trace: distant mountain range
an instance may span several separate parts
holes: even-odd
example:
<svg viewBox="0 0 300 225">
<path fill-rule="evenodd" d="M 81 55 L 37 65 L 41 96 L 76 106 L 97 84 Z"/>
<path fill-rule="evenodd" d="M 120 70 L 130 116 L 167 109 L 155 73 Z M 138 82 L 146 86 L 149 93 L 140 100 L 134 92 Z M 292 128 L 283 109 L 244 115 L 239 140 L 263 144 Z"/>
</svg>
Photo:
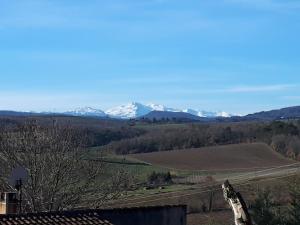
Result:
<svg viewBox="0 0 300 225">
<path fill-rule="evenodd" d="M 139 118 L 142 120 L 148 119 L 151 120 L 176 120 L 181 122 L 200 121 L 207 122 L 211 121 L 216 120 L 216 117 L 200 117 L 189 113 L 183 112 L 176 112 L 158 111 L 152 111 L 146 115 L 142 117 Z"/>
<path fill-rule="evenodd" d="M 223 111 L 217 112 L 212 112 L 200 110 L 188 109 L 176 109 L 157 104 L 144 104 L 133 102 L 126 105 L 122 105 L 105 111 L 89 107 L 79 108 L 70 111 L 62 112 L 21 112 L 0 110 L 0 116 L 25 116 L 48 115 L 64 115 L 88 117 L 123 119 L 175 119 L 173 118 L 189 121 L 226 121 L 230 122 L 239 121 L 266 120 L 272 120 L 294 118 L 300 118 L 300 106 L 291 107 L 275 110 L 258 112 L 244 116 L 234 115 Z"/>
<path fill-rule="evenodd" d="M 218 117 L 230 117 L 234 115 L 224 112 L 214 112 L 202 111 L 191 109 L 184 109 L 184 110 L 167 107 L 163 105 L 157 104 L 144 104 L 133 102 L 128 104 L 119 106 L 109 109 L 105 111 L 89 107 L 79 108 L 72 110 L 64 112 L 56 113 L 58 112 L 41 112 L 44 114 L 61 114 L 75 116 L 103 117 L 108 117 L 118 119 L 133 119 L 140 118 L 147 115 L 151 112 L 180 112 L 190 114 L 197 117 L 207 117 L 211 118 Z"/>
<path fill-rule="evenodd" d="M 283 119 L 296 118 L 300 118 L 300 106 L 293 106 L 295 107 L 290 107 L 284 108 L 277 110 L 264 111 L 246 115 L 247 116 L 244 116 L 245 119 L 250 120 L 256 119 L 257 120 L 276 120 Z"/>
<path fill-rule="evenodd" d="M 147 104 L 145 105 L 140 103 L 134 102 L 133 102 L 126 105 L 122 105 L 105 111 L 106 115 L 113 118 L 121 118 L 123 119 L 138 118 L 142 117 L 150 113 L 155 111 L 160 112 L 181 112 L 191 114 L 198 117 L 227 117 L 234 116 L 230 114 L 225 112 L 214 112 L 202 111 L 191 109 L 184 109 L 184 110 L 167 107 L 163 105 L 157 104 Z"/>
<path fill-rule="evenodd" d="M 99 117 L 105 117 L 108 115 L 105 112 L 99 109 L 95 109 L 90 107 L 86 107 L 82 108 L 76 108 L 75 110 L 71 111 L 63 112 L 62 114 L 70 115 L 75 116 L 82 116 Z"/>
</svg>

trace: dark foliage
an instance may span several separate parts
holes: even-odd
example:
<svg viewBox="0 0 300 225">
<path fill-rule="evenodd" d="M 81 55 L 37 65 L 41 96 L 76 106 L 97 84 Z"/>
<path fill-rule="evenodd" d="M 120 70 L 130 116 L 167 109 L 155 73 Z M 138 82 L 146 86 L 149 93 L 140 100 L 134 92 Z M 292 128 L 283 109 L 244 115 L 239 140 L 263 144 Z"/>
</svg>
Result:
<svg viewBox="0 0 300 225">
<path fill-rule="evenodd" d="M 171 184 L 172 182 L 172 178 L 170 172 L 166 173 L 161 173 L 153 172 L 149 175 L 148 180 L 148 184 L 151 185 L 155 186 L 162 185 Z"/>
<path fill-rule="evenodd" d="M 28 123 L 34 122 L 34 123 L 44 127 L 52 127 L 53 125 L 73 127 L 71 128 L 81 135 L 79 136 L 85 137 L 85 144 L 89 147 L 105 145 L 113 141 L 119 141 L 117 140 L 132 138 L 143 134 L 145 132 L 143 130 L 130 126 L 127 122 L 118 120 L 107 120 L 89 117 L 79 117 L 69 116 L 50 115 L 46 116 L 4 116 L 0 117 L 0 129 L 16 129 L 21 126 Z"/>
<path fill-rule="evenodd" d="M 215 121 L 215 119 L 211 118 L 206 118 L 193 115 L 188 113 L 182 112 L 175 112 L 157 111 L 153 111 L 148 114 L 140 118 L 140 120 L 145 121 L 154 122 L 177 122 L 183 122 L 202 121 L 208 122 L 212 121 Z"/>
<path fill-rule="evenodd" d="M 289 196 L 290 196 L 288 204 L 289 207 L 287 209 L 286 205 L 281 205 L 275 201 L 276 192 L 270 192 L 270 189 L 266 189 L 258 192 L 254 203 L 251 208 L 251 213 L 256 225 L 300 225 L 300 179 L 298 175 L 288 182 L 289 188 Z"/>
<path fill-rule="evenodd" d="M 276 205 L 271 194 L 269 188 L 258 193 L 258 195 L 253 205 L 252 206 L 252 215 L 254 220 L 257 225 L 277 225 L 277 222 L 278 218 L 276 217 L 275 208 Z"/>
<path fill-rule="evenodd" d="M 174 126 L 166 124 L 164 125 L 148 125 L 153 127 L 157 126 L 159 128 L 147 129 L 147 133 L 133 138 L 123 139 L 119 141 L 115 141 L 106 146 L 108 149 L 112 150 L 118 154 L 123 154 L 147 152 L 176 150 L 181 149 L 198 148 L 208 146 L 232 144 L 259 142 L 265 142 L 278 152 L 286 156 L 296 159 L 299 157 L 300 148 L 299 127 L 300 129 L 299 122 L 295 121 L 276 121 L 267 123 L 258 122 L 228 123 L 201 124 L 197 123 Z"/>
<path fill-rule="evenodd" d="M 85 137 L 85 143 L 87 147 L 100 146 L 110 151 L 120 154 L 124 154 L 185 149 L 219 145 L 259 142 L 263 142 L 268 144 L 276 151 L 285 156 L 295 159 L 300 159 L 300 122 L 296 120 L 265 122 L 247 122 L 225 123 L 188 123 L 176 122 L 166 119 L 163 121 L 151 122 L 147 123 L 139 121 L 106 120 L 102 119 L 66 116 L 31 116 L 23 117 L 20 116 L 16 117 L 0 117 L 0 128 L 13 129 L 29 121 L 35 120 L 37 124 L 46 127 L 55 124 L 62 126 L 71 126 L 80 136 Z"/>
<path fill-rule="evenodd" d="M 289 209 L 290 219 L 290 225 L 299 225 L 300 223 L 300 179 L 299 177 L 295 179 L 294 179 L 290 185 L 290 205 Z"/>
</svg>

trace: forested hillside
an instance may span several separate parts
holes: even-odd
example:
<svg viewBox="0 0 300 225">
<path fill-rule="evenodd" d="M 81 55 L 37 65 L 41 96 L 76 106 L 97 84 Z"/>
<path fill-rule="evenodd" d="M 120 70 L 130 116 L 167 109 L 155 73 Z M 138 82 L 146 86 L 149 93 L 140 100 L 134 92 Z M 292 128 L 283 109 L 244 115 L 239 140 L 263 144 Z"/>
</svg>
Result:
<svg viewBox="0 0 300 225">
<path fill-rule="evenodd" d="M 147 128 L 145 134 L 137 137 L 112 142 L 105 147 L 119 154 L 137 153 L 144 152 L 165 151 L 183 149 L 196 148 L 208 146 L 232 144 L 258 142 L 263 142 L 268 144 L 275 150 L 286 156 L 293 158 L 299 158 L 300 140 L 299 134 L 300 132 L 300 122 L 298 121 L 287 122 L 279 121 L 269 122 L 236 123 L 194 124 L 180 124 L 176 126 L 172 125 L 153 125 Z"/>
<path fill-rule="evenodd" d="M 126 139 L 135 137 L 141 135 L 145 133 L 145 131 L 131 126 L 125 121 L 119 120 L 103 119 L 87 117 L 63 116 L 33 116 L 19 117 L 21 116 L 13 117 L 14 116 L 5 117 L 1 116 L 0 119 L 0 129 L 17 129 L 21 126 L 27 123 L 34 123 L 44 127 L 50 127 L 56 125 L 63 127 L 71 127 L 85 139 L 85 144 L 87 147 L 100 146 L 105 145 L 113 141 L 117 141 L 126 138 Z"/>
<path fill-rule="evenodd" d="M 300 120 L 275 121 L 271 122 L 256 122 L 216 123 L 203 123 L 199 122 L 191 123 L 160 121 L 150 123 L 103 119 L 66 116 L 33 116 L 29 117 L 0 117 L 0 129 L 15 129 L 25 123 L 33 121 L 42 126 L 51 126 L 56 125 L 64 127 L 68 126 L 73 128 L 77 132 L 84 138 L 86 147 L 94 147 L 98 146 L 100 150 L 104 150 L 120 154 L 128 154 L 145 152 L 168 151 L 172 150 L 196 148 L 208 146 L 258 142 L 264 142 L 283 155 L 300 160 Z"/>
</svg>

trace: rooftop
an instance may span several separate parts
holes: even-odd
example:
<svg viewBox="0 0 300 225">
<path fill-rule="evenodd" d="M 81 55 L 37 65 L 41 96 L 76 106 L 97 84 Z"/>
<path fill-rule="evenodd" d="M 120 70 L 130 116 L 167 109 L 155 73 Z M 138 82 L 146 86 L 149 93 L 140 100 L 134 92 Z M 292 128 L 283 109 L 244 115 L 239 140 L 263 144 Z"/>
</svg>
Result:
<svg viewBox="0 0 300 225">
<path fill-rule="evenodd" d="M 70 225 L 79 225 L 88 224 L 92 225 L 96 224 L 107 225 L 114 225 L 106 220 L 100 219 L 100 211 L 94 210 L 82 210 L 80 211 L 65 211 L 61 212 L 43 213 L 34 213 L 18 215 L 0 215 L 0 225 L 29 224 L 54 224 L 61 225 L 59 224 Z"/>
<path fill-rule="evenodd" d="M 127 208 L 105 209 L 97 209 L 77 210 L 69 211 L 47 212 L 20 214 L 14 214 L 0 215 L 0 225 L 9 225 L 30 224 L 37 225 L 35 224 L 76 225 L 83 225 L 87 224 L 92 225 L 96 224 L 107 225 L 131 225 L 134 219 L 136 225 L 151 225 L 155 224 L 174 225 L 186 225 L 186 205 L 170 205 L 168 206 L 159 206 L 139 207 Z"/>
</svg>

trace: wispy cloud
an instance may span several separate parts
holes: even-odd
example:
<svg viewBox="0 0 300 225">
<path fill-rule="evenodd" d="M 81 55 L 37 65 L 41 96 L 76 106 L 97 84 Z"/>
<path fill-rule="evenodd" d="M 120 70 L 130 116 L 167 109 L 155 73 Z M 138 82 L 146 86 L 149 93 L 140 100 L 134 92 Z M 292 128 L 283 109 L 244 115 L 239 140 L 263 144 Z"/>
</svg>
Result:
<svg viewBox="0 0 300 225">
<path fill-rule="evenodd" d="M 300 100 L 300 95 L 297 95 L 293 96 L 283 96 L 282 99 L 287 100 Z"/>
<path fill-rule="evenodd" d="M 85 3 L 68 4 L 63 1 L 54 0 L 52 1 L 40 1 L 30 0 L 18 2 L 6 0 L 0 7 L 0 29 L 34 29 L 67 30 L 81 30 L 97 32 L 101 30 L 101 35 L 123 40 L 124 39 L 132 40 L 133 38 L 145 41 L 145 39 L 160 40 L 165 38 L 185 36 L 188 34 L 196 34 L 201 31 L 201 35 L 213 35 L 224 36 L 231 40 L 234 34 L 235 39 L 244 34 L 257 29 L 259 23 L 253 20 L 245 19 L 233 20 L 229 18 L 212 18 L 200 12 L 209 6 L 202 3 L 192 4 L 181 4 L 185 6 L 180 8 L 180 4 L 172 4 L 167 0 L 113 1 L 92 1 Z M 167 7 L 157 7 L 168 3 Z M 203 4 L 203 8 L 199 7 Z"/>
<path fill-rule="evenodd" d="M 284 91 L 292 89 L 296 87 L 298 87 L 298 85 L 290 84 L 279 84 L 277 85 L 265 85 L 241 86 L 237 86 L 225 88 L 208 89 L 196 90 L 183 90 L 183 93 L 188 94 L 186 93 L 195 94 L 195 93 L 202 94 L 212 94 L 231 93 L 252 93 L 271 92 L 277 92 Z"/>
<path fill-rule="evenodd" d="M 299 1 L 283 0 L 224 0 L 226 3 L 237 4 L 250 7 L 261 10 L 273 11 L 280 12 L 288 12 L 300 9 L 300 3 Z"/>
<path fill-rule="evenodd" d="M 244 94 L 259 93 L 267 93 L 265 92 L 272 93 L 286 91 L 295 89 L 299 85 L 286 84 L 282 85 L 280 84 L 278 85 L 264 85 L 248 86 L 244 86 L 222 87 L 217 88 L 211 87 L 204 87 L 200 89 L 198 88 L 192 87 L 188 89 L 183 87 L 179 87 L 177 88 L 175 93 L 171 92 L 169 91 L 171 90 L 164 89 L 161 87 L 159 87 L 163 89 L 157 89 L 160 93 L 164 95 L 168 95 L 170 94 L 173 96 L 178 96 L 176 97 L 184 96 L 195 97 L 193 96 L 204 95 L 212 94 L 215 96 L 220 96 L 223 94 L 236 94 L 241 93 L 239 94 L 246 93 Z"/>
<path fill-rule="evenodd" d="M 277 85 L 271 85 L 253 86 L 239 86 L 233 87 L 226 89 L 222 90 L 225 92 L 234 93 L 242 93 L 267 92 L 283 91 L 286 90 L 296 87 L 296 85 L 288 84 L 281 84 Z"/>
<path fill-rule="evenodd" d="M 218 95 L 223 93 L 225 94 L 244 93 L 248 94 L 247 93 L 251 94 L 252 93 L 273 92 L 279 92 L 283 91 L 292 90 L 300 86 L 297 84 L 278 84 L 276 85 L 255 85 L 249 86 L 251 85 L 246 85 L 227 87 L 213 88 L 195 89 L 189 88 L 191 89 L 182 89 L 176 90 L 177 95 L 178 94 L 189 94 L 193 95 L 198 94 L 218 94 Z"/>
<path fill-rule="evenodd" d="M 208 59 L 215 64 L 221 65 L 225 65 L 229 66 L 233 68 L 245 68 L 252 71 L 254 70 L 257 71 L 273 71 L 271 72 L 280 71 L 284 71 L 284 72 L 292 70 L 293 71 L 299 71 L 300 67 L 298 62 L 297 60 L 295 64 L 293 61 L 286 62 L 288 61 L 278 61 L 280 60 L 272 61 L 266 61 L 268 60 L 263 61 L 251 58 L 245 58 L 241 57 L 237 58 L 223 57 L 218 56 L 214 56 Z"/>
<path fill-rule="evenodd" d="M 194 22 L 192 25 L 188 24 L 190 29 L 203 28 L 210 26 L 212 22 L 203 18 L 195 18 L 195 12 L 188 10 L 166 9 L 153 8 L 153 6 L 161 4 L 165 2 L 164 0 L 140 1 L 133 2 L 129 1 L 112 1 L 104 2 L 92 1 L 87 4 L 83 3 L 73 4 L 67 4 L 57 0 L 51 1 L 41 1 L 29 0 L 16 3 L 13 1 L 4 1 L 0 7 L 0 28 L 64 28 L 96 29 L 100 28 L 105 29 L 118 29 L 125 28 L 133 30 L 138 29 L 139 31 L 144 29 L 147 30 L 149 25 L 156 26 L 160 24 L 165 24 L 174 28 L 184 27 L 177 24 L 193 18 Z M 176 20 L 175 25 L 169 22 Z M 132 11 L 135 11 L 133 15 Z"/>
</svg>

